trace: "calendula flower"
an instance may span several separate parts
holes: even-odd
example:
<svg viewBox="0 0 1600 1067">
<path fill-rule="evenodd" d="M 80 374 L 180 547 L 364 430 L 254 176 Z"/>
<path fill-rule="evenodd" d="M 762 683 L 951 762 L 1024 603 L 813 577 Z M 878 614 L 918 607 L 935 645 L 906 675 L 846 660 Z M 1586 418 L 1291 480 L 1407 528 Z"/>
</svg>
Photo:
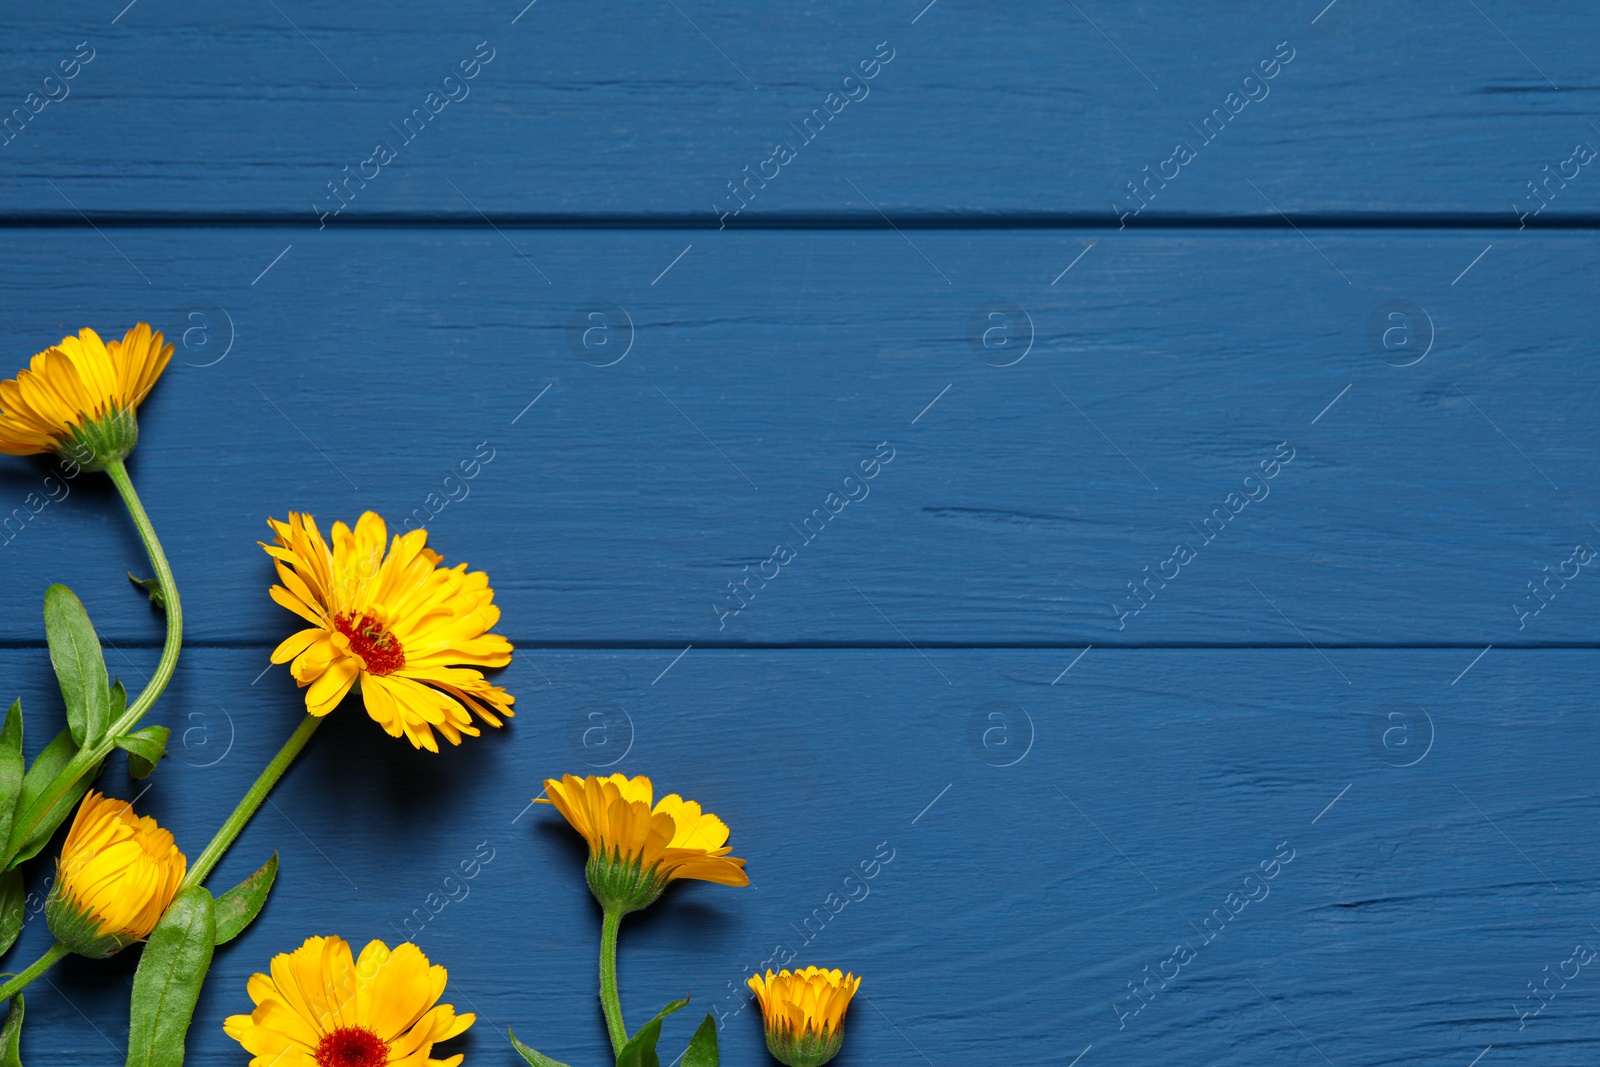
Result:
<svg viewBox="0 0 1600 1067">
<path fill-rule="evenodd" d="M 783 970 L 776 974 L 768 970 L 765 976 L 755 975 L 747 980 L 747 985 L 757 995 L 762 1011 L 768 1048 L 773 1056 L 788 1067 L 820 1067 L 835 1057 L 843 1044 L 842 1024 L 847 1009 L 862 980 L 837 969 L 827 970 L 811 966 L 802 971 Z"/>
<path fill-rule="evenodd" d="M 173 835 L 149 817 L 136 816 L 128 802 L 89 792 L 80 805 L 59 857 L 55 881 L 46 905 L 47 925 L 57 940 L 75 953 L 101 959 L 149 936 L 172 901 L 187 871 L 186 857 L 174 844 Z"/>
<path fill-rule="evenodd" d="M 28 368 L 0 384 L 0 452 L 19 456 L 53 451 L 92 471 L 124 458 L 133 448 L 139 435 L 134 411 L 159 378 L 175 349 L 147 324 L 139 323 L 118 340 L 104 342 L 94 330 L 86 328 L 33 357 Z"/>
<path fill-rule="evenodd" d="M 452 744 L 480 733 L 468 710 L 493 727 L 512 715 L 513 696 L 485 679 L 479 668 L 503 667 L 511 660 L 512 646 L 503 636 L 488 632 L 500 618 L 486 574 L 442 566 L 442 556 L 426 547 L 427 531 L 420 529 L 394 537 L 385 556 L 387 530 L 383 519 L 371 511 L 362 514 L 353 530 L 341 522 L 333 524 L 331 549 L 311 516 L 292 512 L 287 522 L 268 519 L 276 544 L 262 546 L 274 559 L 281 584 L 271 588 L 271 599 L 313 624 L 284 640 L 271 655 L 272 663 L 292 662 L 291 674 L 306 693 L 307 711 L 325 717 L 358 682 L 366 710 L 393 737 L 406 736 L 416 747 L 438 752 L 435 728 Z"/>
<path fill-rule="evenodd" d="M 564 776 L 561 780 L 547 779 L 545 803 L 551 803 L 591 846 L 586 873 L 591 890 L 603 906 L 626 912 L 641 909 L 657 899 L 670 881 L 688 878 L 742 887 L 750 882 L 743 869 L 745 860 L 729 856 L 729 829 L 721 819 L 673 793 L 652 806 L 653 786 L 649 777 L 616 774 L 606 777 Z"/>
<path fill-rule="evenodd" d="M 274 956 L 269 974 L 257 973 L 250 978 L 247 992 L 256 1006 L 252 1014 L 230 1016 L 223 1030 L 252 1054 L 251 1067 L 456 1067 L 465 1058 L 460 1054 L 443 1059 L 430 1058 L 434 1045 L 462 1034 L 476 1021 L 473 1013 L 457 1015 L 451 1005 L 437 1003 L 447 984 L 447 969 L 431 963 L 415 945 L 406 942 L 393 949 L 374 939 L 355 960 L 350 945 L 341 938 L 313 936 L 295 951 Z"/>
</svg>

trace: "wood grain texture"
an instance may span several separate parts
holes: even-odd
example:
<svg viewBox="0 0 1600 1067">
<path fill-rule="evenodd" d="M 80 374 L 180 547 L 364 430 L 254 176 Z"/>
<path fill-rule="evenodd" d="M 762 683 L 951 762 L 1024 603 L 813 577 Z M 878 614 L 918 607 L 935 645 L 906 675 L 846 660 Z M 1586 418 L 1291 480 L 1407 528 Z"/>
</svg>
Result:
<svg viewBox="0 0 1600 1067">
<path fill-rule="evenodd" d="M 1591 44 L 1600 21 L 1592 5 L 1301 3 L 1117 5 L 1103 3 L 1003 6 L 908 0 L 869 6 L 834 1 L 772 11 L 700 2 L 637 6 L 626 13 L 572 3 L 466 2 L 442 11 L 420 2 L 368 5 L 137 3 L 114 0 L 79 10 L 14 12 L 0 19 L 0 116 L 25 108 L 0 147 L 0 203 L 7 214 L 266 212 L 315 227 L 314 203 L 386 141 L 395 151 L 337 222 L 393 214 L 678 215 L 715 227 L 727 189 L 789 142 L 797 158 L 768 167 L 740 223 L 810 213 L 879 223 L 879 216 L 1083 215 L 1113 226 L 1129 191 L 1187 140 L 1195 152 L 1136 222 L 1163 216 L 1377 215 L 1392 218 L 1477 215 L 1510 225 L 1548 199 L 1534 224 L 1600 214 L 1600 180 L 1578 163 L 1544 188 L 1579 143 L 1600 146 Z M 443 81 L 482 41 L 495 58 L 461 89 Z M 844 82 L 883 42 L 895 58 L 863 86 Z M 1293 59 L 1261 87 L 1243 83 L 1283 42 Z M 44 81 L 83 41 L 94 57 L 65 83 Z M 454 92 L 406 143 L 405 117 Z M 1196 131 L 1220 108 L 1219 132 Z M 794 132 L 817 109 L 816 134 Z"/>
<path fill-rule="evenodd" d="M 609 1059 L 593 993 L 598 917 L 581 881 L 582 845 L 535 796 L 547 774 L 643 772 L 725 817 L 753 887 L 684 886 L 624 927 L 621 971 L 630 1022 L 688 991 L 694 1004 L 665 1028 L 668 1061 L 709 1009 L 729 1064 L 768 1063 L 741 981 L 766 964 L 838 964 L 866 975 L 839 1064 L 1589 1065 L 1596 1060 L 1595 753 L 1597 474 L 1595 322 L 1600 126 L 1592 4 L 1422 3 L 972 5 L 952 0 L 762 8 L 689 0 L 611 8 L 555 0 L 330 6 L 115 0 L 86 9 L 0 13 L 0 322 L 13 344 L 0 376 L 70 330 L 154 321 L 180 346 L 144 410 L 133 473 L 177 570 L 191 642 L 152 721 L 173 727 L 173 754 L 143 783 L 116 757 L 102 784 L 168 825 L 193 855 L 298 719 L 302 696 L 266 653 L 295 623 L 266 598 L 265 518 L 299 508 L 328 523 L 370 509 L 427 526 L 437 550 L 490 572 L 517 657 L 499 679 L 520 701 L 509 727 L 435 757 L 392 741 L 351 704 L 329 721 L 212 879 L 225 890 L 279 850 L 283 872 L 261 919 L 220 951 L 188 1045 L 195 1067 L 243 1062 L 221 1020 L 247 1007 L 247 977 L 312 933 L 415 941 L 452 975 L 448 999 L 481 1021 L 458 1047 L 472 1067 L 513 1063 L 505 1028 L 576 1067 Z M 147 570 L 139 543 L 104 479 L 7 458 L 0 470 L 0 660 L 37 751 L 63 714 L 43 644 L 40 598 L 51 580 L 72 585 L 101 629 L 109 669 L 136 690 L 156 660 L 162 620 L 121 575 Z M 134 954 L 107 962 L 71 960 L 29 992 L 25 1063 L 121 1063 Z M 20 968 L 49 942 L 37 914 L 4 967 Z M 50 860 L 29 873 L 38 912 Z"/>
<path fill-rule="evenodd" d="M 258 923 L 219 953 L 190 1044 L 197 1066 L 241 1062 L 220 1021 L 246 1006 L 246 976 L 314 931 L 387 940 L 484 841 L 494 857 L 414 934 L 425 951 L 451 969 L 450 999 L 482 1020 L 465 1050 L 470 1064 L 510 1064 L 504 1027 L 575 1064 L 602 1062 L 604 1034 L 592 994 L 597 918 L 581 882 L 582 847 L 548 807 L 527 810 L 543 776 L 569 771 L 646 773 L 724 816 L 755 883 L 748 891 L 689 885 L 624 927 L 622 970 L 630 1019 L 690 990 L 693 1010 L 723 1013 L 726 1063 L 761 1063 L 759 1027 L 730 987 L 785 942 L 805 961 L 853 967 L 867 976 L 840 1064 L 1066 1062 L 1093 1043 L 1085 1062 L 1314 1063 L 1361 1065 L 1468 1062 L 1488 1044 L 1541 1066 L 1592 1061 L 1598 986 L 1585 970 L 1520 1029 L 1516 1006 L 1581 943 L 1600 944 L 1591 924 L 1595 651 L 1493 651 L 1452 685 L 1471 657 L 1461 650 L 1096 650 L 1058 679 L 1064 659 L 1055 651 L 692 651 L 664 674 L 670 654 L 525 650 L 502 678 L 521 698 L 510 727 L 435 758 L 384 737 L 354 704 L 337 711 L 216 874 L 219 889 L 244 877 L 275 848 L 283 855 L 278 887 Z M 260 651 L 190 650 L 156 719 L 174 727 L 174 751 L 139 802 L 194 852 L 300 714 L 294 689 L 280 669 L 256 681 Z M 59 1065 L 115 1063 L 134 959 L 68 963 L 30 998 L 26 1054 Z M 41 652 L 9 650 L 1 658 L 35 725 L 61 713 Z M 1187 939 L 1199 956 L 1119 1030 L 1115 1002 Z M 1206 920 L 1286 843 L 1294 857 L 1229 921 Z M 15 959 L 43 948 L 43 924 L 32 920 Z M 138 792 L 118 762 L 105 776 L 113 793 Z M 670 1056 L 687 1040 L 693 1020 L 668 1027 Z"/>
<path fill-rule="evenodd" d="M 374 507 L 398 525 L 418 509 L 445 555 L 489 570 L 515 642 L 655 645 L 844 642 L 878 644 L 1513 644 L 1592 643 L 1598 583 L 1570 560 L 1575 545 L 1595 543 L 1596 450 L 1592 240 L 1577 234 L 1316 234 L 1125 234 L 1099 241 L 1062 277 L 1083 243 L 1047 233 L 852 234 L 600 232 L 508 235 L 553 280 L 547 285 L 496 232 L 331 232 L 300 242 L 252 285 L 287 240 L 253 230 L 118 231 L 15 233 L 0 239 L 0 255 L 22 267 L 0 280 L 6 329 L 29 352 L 84 322 L 110 327 L 205 312 L 145 410 L 134 468 L 186 594 L 191 640 L 257 645 L 278 640 L 291 619 L 266 599 L 265 518 L 302 508 L 328 523 Z M 47 580 L 72 585 L 113 642 L 156 643 L 160 620 L 120 576 L 145 564 L 104 479 L 83 478 L 15 530 L 4 551 L 20 579 L 0 590 L 6 641 L 38 641 L 38 601 Z M 1394 299 L 1415 301 L 1412 348 L 1435 336 L 1421 362 L 1394 367 L 1368 329 Z M 0 466 L 0 514 L 23 509 L 49 468 L 17 460 Z M 975 344 L 973 318 L 999 307 L 1013 330 Z M 886 443 L 894 458 L 861 484 L 844 479 Z M 581 344 L 592 308 L 612 322 Z M 789 564 L 766 564 L 780 543 L 797 551 Z M 1197 554 L 1186 566 L 1169 562 L 1179 542 Z M 1272 480 L 1260 470 L 1293 453 Z"/>
</svg>

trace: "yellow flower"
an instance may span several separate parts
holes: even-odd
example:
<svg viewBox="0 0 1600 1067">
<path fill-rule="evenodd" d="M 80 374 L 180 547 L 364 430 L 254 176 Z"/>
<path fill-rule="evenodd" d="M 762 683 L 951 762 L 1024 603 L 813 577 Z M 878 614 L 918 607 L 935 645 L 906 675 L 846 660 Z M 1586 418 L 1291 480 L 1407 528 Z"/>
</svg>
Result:
<svg viewBox="0 0 1600 1067">
<path fill-rule="evenodd" d="M 789 1067 L 819 1067 L 836 1056 L 843 1044 L 842 1025 L 847 1009 L 862 980 L 837 969 L 826 970 L 811 966 L 802 971 L 783 970 L 776 975 L 768 969 L 765 976 L 755 975 L 747 980 L 747 985 L 757 995 L 763 1014 L 768 1048 L 773 1056 Z"/>
<path fill-rule="evenodd" d="M 475 1023 L 475 1014 L 457 1015 L 451 1005 L 437 1003 L 447 984 L 447 969 L 432 964 L 414 944 L 404 943 L 393 949 L 374 939 L 355 960 L 349 944 L 339 937 L 311 937 L 296 951 L 275 956 L 269 974 L 257 973 L 248 981 L 248 993 L 256 1007 L 252 1014 L 226 1018 L 223 1030 L 253 1055 L 251 1067 L 457 1067 L 464 1055 L 432 1059 L 432 1045 L 458 1036 Z"/>
<path fill-rule="evenodd" d="M 94 330 L 86 328 L 33 357 L 29 368 L 0 383 L 0 454 L 28 455 L 54 451 L 93 471 L 129 454 L 138 437 L 135 409 L 155 384 L 174 351 L 148 324 L 139 323 L 119 341 L 104 342 Z"/>
<path fill-rule="evenodd" d="M 307 711 L 314 716 L 326 716 L 358 683 L 368 715 L 394 737 L 405 735 L 416 747 L 438 752 L 435 727 L 453 744 L 480 733 L 468 709 L 493 727 L 512 715 L 513 696 L 485 679 L 479 668 L 503 667 L 511 660 L 512 646 L 502 635 L 488 633 L 500 617 L 485 573 L 441 566 L 442 556 L 426 547 L 427 531 L 420 529 L 394 537 L 385 557 L 386 527 L 383 519 L 370 511 L 361 516 L 353 530 L 340 521 L 333 526 L 331 549 L 311 516 L 292 512 L 287 522 L 269 519 L 276 543 L 261 545 L 275 560 L 280 584 L 271 588 L 271 599 L 313 624 L 284 640 L 271 655 L 272 663 L 292 662 L 291 673 L 306 693 Z"/>
<path fill-rule="evenodd" d="M 742 859 L 729 856 L 728 827 L 717 816 L 703 811 L 698 803 L 671 793 L 652 806 L 653 787 L 649 777 L 615 774 L 605 777 L 546 779 L 547 798 L 538 801 L 552 804 L 587 841 L 591 850 L 586 872 L 591 889 L 602 904 L 633 912 L 653 902 L 673 879 L 699 879 L 737 887 L 749 884 Z"/>
<path fill-rule="evenodd" d="M 46 908 L 47 924 L 57 940 L 78 954 L 101 959 L 149 936 L 172 901 L 187 870 L 186 856 L 174 845 L 173 835 L 149 817 L 135 816 L 130 803 L 91 792 L 82 801 L 61 851 L 55 881 Z"/>
</svg>

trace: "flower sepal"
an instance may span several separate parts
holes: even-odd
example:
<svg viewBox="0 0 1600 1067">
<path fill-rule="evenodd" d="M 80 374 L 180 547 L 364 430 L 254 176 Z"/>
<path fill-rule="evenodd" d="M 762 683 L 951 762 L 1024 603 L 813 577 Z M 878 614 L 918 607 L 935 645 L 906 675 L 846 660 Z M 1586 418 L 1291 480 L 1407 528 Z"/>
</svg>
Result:
<svg viewBox="0 0 1600 1067">
<path fill-rule="evenodd" d="M 818 1035 L 809 1029 L 797 1035 L 789 1031 L 768 1031 L 766 1038 L 767 1047 L 773 1057 L 788 1067 L 821 1067 L 833 1059 L 841 1050 L 843 1042 L 843 1033 L 841 1029 L 836 1029 L 824 1035 Z"/>
<path fill-rule="evenodd" d="M 585 869 L 587 884 L 602 908 L 626 914 L 644 909 L 659 899 L 670 880 L 656 864 L 646 868 L 640 860 L 624 857 L 619 850 L 598 850 L 592 850 Z"/>
<path fill-rule="evenodd" d="M 85 471 L 104 471 L 112 464 L 126 458 L 133 450 L 138 441 L 139 431 L 134 411 L 132 407 L 115 409 L 99 418 L 87 419 L 73 428 L 66 437 L 58 441 L 55 450 L 62 458 L 74 463 Z"/>
<path fill-rule="evenodd" d="M 103 959 L 111 957 L 139 939 L 128 937 L 116 931 L 103 931 L 99 922 L 86 910 L 79 909 L 61 892 L 59 880 L 47 899 L 45 910 L 47 926 L 56 940 L 75 954 L 92 959 Z"/>
</svg>

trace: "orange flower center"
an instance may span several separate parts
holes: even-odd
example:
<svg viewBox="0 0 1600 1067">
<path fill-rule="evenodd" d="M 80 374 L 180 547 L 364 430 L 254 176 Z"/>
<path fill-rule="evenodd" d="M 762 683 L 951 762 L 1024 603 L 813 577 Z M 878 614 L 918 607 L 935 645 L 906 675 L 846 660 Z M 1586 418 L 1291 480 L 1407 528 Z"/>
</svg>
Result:
<svg viewBox="0 0 1600 1067">
<path fill-rule="evenodd" d="M 368 673 L 379 676 L 387 675 L 404 667 L 406 662 L 404 650 L 397 638 L 389 632 L 370 614 L 363 614 L 352 619 L 348 614 L 338 614 L 334 621 L 336 630 L 348 639 L 351 651 L 363 660 Z"/>
<path fill-rule="evenodd" d="M 363 1027 L 342 1027 L 323 1037 L 316 1049 L 315 1060 L 319 1067 L 384 1067 L 388 1062 L 388 1050 L 386 1044 L 372 1031 Z"/>
</svg>

